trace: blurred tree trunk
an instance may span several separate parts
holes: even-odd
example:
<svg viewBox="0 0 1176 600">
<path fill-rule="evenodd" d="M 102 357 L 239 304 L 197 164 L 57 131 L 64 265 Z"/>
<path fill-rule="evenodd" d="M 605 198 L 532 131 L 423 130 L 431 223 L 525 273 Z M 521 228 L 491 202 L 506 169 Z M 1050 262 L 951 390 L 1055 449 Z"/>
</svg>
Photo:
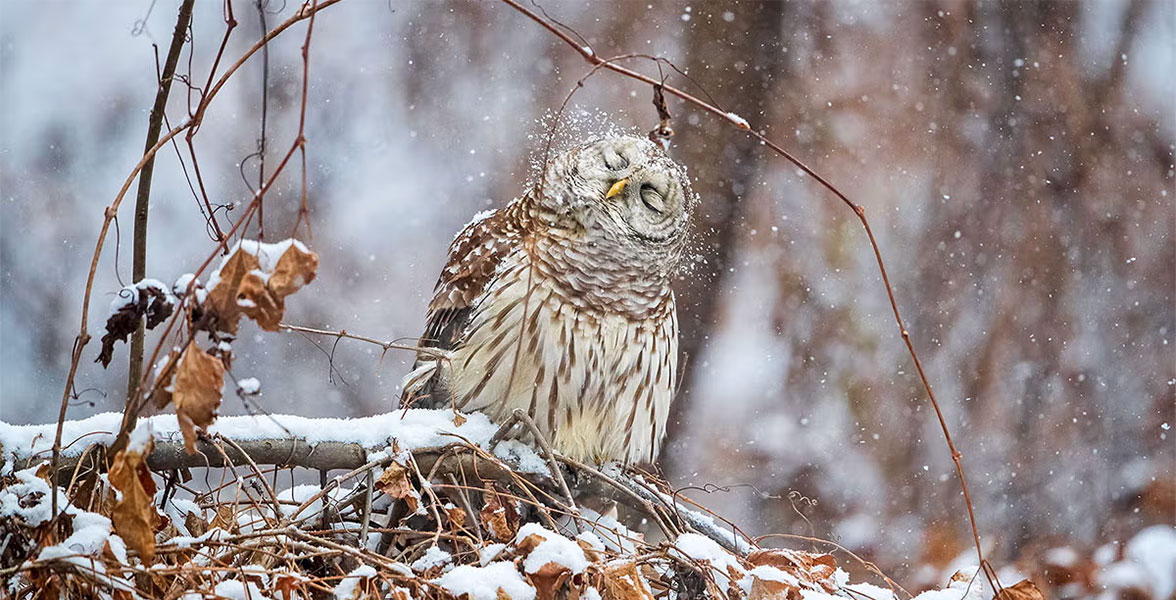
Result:
<svg viewBox="0 0 1176 600">
<path fill-rule="evenodd" d="M 669 417 L 667 447 L 677 444 L 692 403 L 691 387 L 695 375 L 691 369 L 719 320 L 723 282 L 731 264 L 735 242 L 744 211 L 741 202 L 757 178 L 763 154 L 758 143 L 710 114 L 676 114 L 676 147 L 672 152 L 689 168 L 695 190 L 702 199 L 695 221 L 695 242 L 689 250 L 697 255 L 689 277 L 693 284 L 676 286 L 681 332 L 682 384 Z M 726 110 L 739 114 L 755 125 L 763 125 L 763 116 L 772 99 L 773 83 L 783 67 L 782 33 L 783 15 L 790 7 L 780 2 L 757 2 L 728 7 L 706 6 L 694 14 L 687 35 L 688 58 L 683 68 L 696 81 L 705 82 L 706 90 Z M 663 467 L 667 472 L 675 472 L 675 452 L 664 452 Z M 706 93 L 686 87 L 706 99 Z M 696 116 L 697 124 L 688 124 Z"/>
</svg>

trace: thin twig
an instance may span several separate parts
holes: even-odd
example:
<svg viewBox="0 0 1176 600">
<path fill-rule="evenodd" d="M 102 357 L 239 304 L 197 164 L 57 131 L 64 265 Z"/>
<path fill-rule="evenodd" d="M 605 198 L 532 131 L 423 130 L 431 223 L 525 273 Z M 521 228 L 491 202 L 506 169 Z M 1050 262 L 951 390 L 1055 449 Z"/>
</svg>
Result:
<svg viewBox="0 0 1176 600">
<path fill-rule="evenodd" d="M 280 504 L 277 495 L 263 475 L 257 464 L 248 453 L 244 451 L 238 443 L 229 437 L 222 435 L 217 435 L 216 439 L 225 442 L 239 452 L 252 470 L 257 476 L 268 495 L 274 510 L 275 518 L 280 518 L 281 514 Z"/>
<path fill-rule="evenodd" d="M 290 331 L 358 340 L 379 346 L 385 350 L 402 350 L 425 354 L 439 358 L 446 358 L 445 353 L 433 348 L 401 344 L 391 341 L 382 341 L 372 338 L 349 333 L 345 330 L 336 331 L 293 325 L 283 322 L 279 324 L 279 328 Z"/>
<path fill-rule="evenodd" d="M 366 472 L 364 487 L 364 503 L 361 518 L 362 527 L 359 538 L 361 547 L 366 549 L 367 543 L 367 539 L 370 527 L 370 523 L 372 506 L 374 481 L 374 475 L 372 470 Z"/>
<path fill-rule="evenodd" d="M 158 81 L 158 88 L 149 118 L 144 153 L 148 152 L 158 141 L 174 75 L 181 50 L 185 42 L 186 32 L 191 19 L 194 0 L 184 0 L 180 7 L 171 42 L 161 75 Z M 132 284 L 136 284 L 146 276 L 147 233 L 151 186 L 153 176 L 154 158 L 153 154 L 140 171 L 136 200 L 133 234 L 132 265 Z M 127 392 L 127 403 L 137 390 L 144 355 L 145 323 L 140 320 L 130 339 Z"/>
<path fill-rule="evenodd" d="M 584 523 L 576 506 L 574 498 L 563 476 L 562 470 L 556 459 L 556 455 L 548 441 L 527 413 L 522 408 L 517 408 L 512 413 L 513 417 L 526 426 L 542 450 L 553 479 L 557 482 L 566 500 L 568 509 L 571 513 L 579 531 L 584 531 Z"/>
</svg>

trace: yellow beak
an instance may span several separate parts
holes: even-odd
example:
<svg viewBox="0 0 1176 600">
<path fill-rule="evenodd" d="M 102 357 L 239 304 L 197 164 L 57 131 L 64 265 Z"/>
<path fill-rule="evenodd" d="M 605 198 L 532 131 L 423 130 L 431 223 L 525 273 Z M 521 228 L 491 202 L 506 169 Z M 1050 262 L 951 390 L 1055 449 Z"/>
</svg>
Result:
<svg viewBox="0 0 1176 600">
<path fill-rule="evenodd" d="M 605 198 L 610 199 L 618 195 L 623 192 L 628 182 L 628 178 L 620 180 L 613 184 L 606 194 Z"/>
</svg>

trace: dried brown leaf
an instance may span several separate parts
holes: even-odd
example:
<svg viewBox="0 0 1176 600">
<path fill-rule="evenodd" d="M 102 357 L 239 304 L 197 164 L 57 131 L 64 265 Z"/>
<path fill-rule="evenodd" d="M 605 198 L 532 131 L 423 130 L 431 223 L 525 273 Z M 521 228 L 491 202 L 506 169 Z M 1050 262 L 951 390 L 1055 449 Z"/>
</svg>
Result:
<svg viewBox="0 0 1176 600">
<path fill-rule="evenodd" d="M 145 321 L 145 329 L 152 329 L 168 318 L 175 310 L 175 298 L 166 291 L 145 281 L 141 281 L 137 284 L 126 286 L 118 292 L 119 296 L 127 301 L 111 314 L 107 320 L 99 354 L 95 362 L 100 362 L 105 369 L 113 358 L 114 345 L 116 341 L 124 341 Z"/>
<path fill-rule="evenodd" d="M 202 535 L 208 530 L 208 525 L 201 516 L 193 512 L 186 512 L 184 518 L 185 522 L 185 526 L 191 535 L 198 536 Z"/>
<path fill-rule="evenodd" d="M 193 340 L 185 349 L 176 368 L 172 395 L 178 420 L 188 453 L 195 453 L 196 428 L 207 428 L 214 420 L 222 398 L 224 365 L 221 360 L 200 350 Z"/>
<path fill-rule="evenodd" d="M 453 506 L 445 506 L 443 509 L 450 524 L 455 533 L 465 525 L 467 519 L 467 515 L 465 510 L 459 507 Z"/>
<path fill-rule="evenodd" d="M 1010 587 L 1007 587 L 997 593 L 994 600 L 1044 600 L 1044 595 L 1032 580 L 1025 579 L 1017 583 Z"/>
<path fill-rule="evenodd" d="M 263 330 L 276 331 L 284 313 L 285 305 L 282 298 L 271 293 L 262 279 L 257 273 L 251 272 L 245 276 L 237 290 L 235 305 L 241 313 L 254 320 Z"/>
<path fill-rule="evenodd" d="M 640 576 L 635 562 L 629 561 L 615 561 L 604 566 L 601 578 L 602 583 L 601 590 L 602 600 L 654 600 L 650 591 Z"/>
<path fill-rule="evenodd" d="M 239 525 L 233 505 L 229 504 L 221 504 L 217 506 L 215 514 L 212 521 L 209 526 L 209 529 L 218 528 L 231 532 L 235 532 L 239 530 Z"/>
<path fill-rule="evenodd" d="M 539 546 L 545 539 L 542 535 L 536 534 L 531 534 L 516 544 L 516 550 L 519 556 L 527 556 Z"/>
<path fill-rule="evenodd" d="M 307 596 L 306 591 L 305 578 L 286 572 L 278 574 L 274 579 L 273 590 L 279 592 L 281 600 L 292 600 L 295 598 L 302 598 Z"/>
<path fill-rule="evenodd" d="M 205 310 L 215 315 L 216 329 L 236 334 L 242 314 L 252 319 L 264 330 L 277 331 L 284 313 L 286 298 L 314 279 L 317 271 L 318 257 L 315 253 L 301 250 L 297 244 L 291 244 L 283 253 L 269 274 L 263 271 L 257 256 L 239 247 L 220 268 L 218 281 L 209 294 L 203 306 Z"/>
<path fill-rule="evenodd" d="M 172 387 L 175 373 L 175 369 L 181 354 L 178 350 L 173 349 L 170 353 L 164 364 L 158 371 L 157 378 L 151 393 L 151 399 L 154 405 L 158 408 L 163 408 L 172 402 Z"/>
<path fill-rule="evenodd" d="M 242 312 L 239 300 L 244 299 L 238 292 L 246 278 L 260 267 L 257 257 L 238 248 L 219 268 L 219 279 L 210 291 L 202 306 L 205 311 L 215 315 L 217 329 L 231 333 L 237 333 L 239 319 Z M 254 273 L 253 278 L 259 279 Z"/>
<path fill-rule="evenodd" d="M 519 516 L 512 503 L 508 499 L 505 503 L 492 485 L 486 490 L 484 507 L 480 510 L 479 517 L 482 525 L 498 541 L 507 542 L 513 539 L 517 532 L 519 524 Z"/>
<path fill-rule="evenodd" d="M 830 594 L 838 588 L 832 577 L 837 568 L 836 559 L 831 554 L 818 554 L 785 549 L 767 549 L 755 551 L 748 555 L 747 560 L 752 566 L 771 566 L 791 575 L 803 583 L 819 586 Z"/>
<path fill-rule="evenodd" d="M 269 279 L 268 288 L 277 298 L 282 299 L 296 292 L 315 278 L 318 264 L 318 255 L 312 252 L 305 252 L 299 248 L 297 244 L 291 244 L 279 259 Z"/>
<path fill-rule="evenodd" d="M 603 555 L 598 549 L 585 539 L 577 537 L 575 541 L 582 550 L 590 563 L 594 563 L 602 560 Z"/>
<path fill-rule="evenodd" d="M 404 466 L 396 462 L 391 462 L 375 482 L 375 488 L 390 497 L 403 500 L 407 503 L 410 513 L 415 513 L 419 506 L 419 494 L 413 487 L 409 478 L 409 470 Z"/>
<path fill-rule="evenodd" d="M 783 582 L 771 579 L 760 578 L 752 575 L 752 584 L 748 596 L 748 600 L 790 600 L 801 596 L 798 589 Z"/>
<path fill-rule="evenodd" d="M 147 448 L 140 451 L 128 449 L 119 452 L 114 458 L 108 474 L 110 483 L 121 494 L 114 504 L 111 517 L 115 530 L 124 541 L 140 555 L 145 563 L 149 563 L 155 555 L 155 534 L 157 522 L 157 514 L 152 502 L 156 487 L 145 461 L 145 455 L 150 452 L 150 443 Z"/>
<path fill-rule="evenodd" d="M 565 587 L 565 583 L 569 583 L 572 577 L 571 571 L 565 566 L 555 562 L 548 562 L 535 572 L 527 574 L 527 578 L 536 591 L 536 600 L 553 600 L 564 597 L 568 594 L 561 594 L 561 589 Z"/>
</svg>

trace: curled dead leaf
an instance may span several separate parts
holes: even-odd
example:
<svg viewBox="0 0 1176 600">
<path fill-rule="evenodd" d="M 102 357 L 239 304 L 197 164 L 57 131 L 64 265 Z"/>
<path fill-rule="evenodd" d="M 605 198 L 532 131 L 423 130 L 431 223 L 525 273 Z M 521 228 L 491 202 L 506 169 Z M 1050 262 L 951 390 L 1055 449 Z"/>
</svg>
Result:
<svg viewBox="0 0 1176 600">
<path fill-rule="evenodd" d="M 443 509 L 452 529 L 453 529 L 455 533 L 464 526 L 467 518 L 467 514 L 462 508 L 450 505 L 446 505 Z"/>
<path fill-rule="evenodd" d="M 752 566 L 769 566 L 780 570 L 803 583 L 819 586 L 831 594 L 838 587 L 833 577 L 837 569 L 836 559 L 831 554 L 818 554 L 785 549 L 765 549 L 755 551 L 748 555 L 747 560 Z"/>
<path fill-rule="evenodd" d="M 544 537 L 538 534 L 531 534 L 516 544 L 517 553 L 521 556 L 527 556 L 539 546 L 545 539 Z"/>
<path fill-rule="evenodd" d="M 302 575 L 290 572 L 281 572 L 274 577 L 272 586 L 272 590 L 279 593 L 281 600 L 292 600 L 296 598 L 300 598 L 309 597 L 306 587 L 308 579 Z"/>
<path fill-rule="evenodd" d="M 188 453 L 195 453 L 196 428 L 207 428 L 214 420 L 222 398 L 224 366 L 221 360 L 200 350 L 193 340 L 185 349 L 176 367 L 176 372 L 172 386 L 172 395 L 179 424 Z"/>
<path fill-rule="evenodd" d="M 526 573 L 526 577 L 529 582 L 536 590 L 536 600 L 553 600 L 557 598 L 570 598 L 579 596 L 579 587 L 574 585 L 574 573 L 566 566 L 554 561 L 543 564 L 536 571 Z M 541 534 L 530 534 L 516 544 L 516 554 L 519 559 L 529 560 L 530 555 L 547 539 Z M 579 582 L 583 584 L 583 578 L 579 578 Z"/>
<path fill-rule="evenodd" d="M 49 462 L 42 462 L 37 468 L 34 474 L 38 478 L 48 483 L 52 483 L 51 474 L 52 468 Z"/>
<path fill-rule="evenodd" d="M 513 539 L 517 532 L 519 524 L 519 514 L 508 498 L 505 503 L 492 483 L 487 489 L 485 496 L 485 504 L 478 515 L 484 528 L 498 541 L 507 542 Z"/>
<path fill-rule="evenodd" d="M 1044 600 L 1044 595 L 1032 580 L 1025 579 L 1009 587 L 1005 587 L 996 594 L 995 600 Z"/>
<path fill-rule="evenodd" d="M 156 380 L 151 392 L 151 399 L 153 404 L 158 408 L 163 408 L 172 402 L 172 387 L 175 373 L 175 369 L 181 354 L 180 350 L 173 349 L 160 367 L 156 369 Z"/>
<path fill-rule="evenodd" d="M 653 596 L 638 571 L 636 563 L 632 561 L 615 561 L 605 565 L 600 578 L 602 584 L 600 588 L 602 600 L 653 600 Z"/>
<path fill-rule="evenodd" d="M 565 566 L 555 562 L 547 562 L 535 572 L 527 574 L 527 579 L 536 590 L 536 600 L 552 600 L 569 596 L 561 592 L 562 588 L 571 581 L 573 573 Z"/>
<path fill-rule="evenodd" d="M 317 272 L 318 260 L 317 254 L 310 252 L 298 244 L 291 244 L 287 250 L 282 254 L 273 270 L 268 282 L 268 288 L 277 297 L 282 299 L 296 292 L 315 278 Z"/>
<path fill-rule="evenodd" d="M 748 596 L 748 600 L 789 600 L 792 598 L 800 597 L 799 589 L 781 581 L 768 578 L 763 578 L 752 575 L 752 582 Z"/>
<path fill-rule="evenodd" d="M 235 252 L 221 264 L 219 269 L 209 281 L 213 286 L 209 292 L 203 305 L 204 311 L 215 316 L 216 329 L 236 334 L 239 320 L 244 308 L 250 304 L 255 305 L 255 310 L 261 310 L 256 305 L 256 299 L 249 296 L 256 296 L 257 290 L 264 289 L 264 283 L 259 276 L 259 261 L 255 255 L 244 251 L 238 246 Z"/>
<path fill-rule="evenodd" d="M 221 504 L 216 509 L 211 522 L 208 526 L 208 529 L 219 528 L 234 533 L 240 531 L 240 523 L 236 518 L 233 506 L 229 504 Z"/>
<path fill-rule="evenodd" d="M 284 313 L 286 298 L 314 279 L 317 272 L 318 256 L 293 240 L 270 245 L 247 240 L 237 246 L 233 254 L 225 260 L 210 281 L 213 285 L 203 305 L 204 310 L 215 316 L 215 329 L 236 334 L 241 315 L 253 319 L 264 330 L 277 332 Z M 274 262 L 274 254 L 281 253 Z"/>
<path fill-rule="evenodd" d="M 124 341 L 143 323 L 147 329 L 152 329 L 168 318 L 173 312 L 176 306 L 176 299 L 165 285 L 155 279 L 143 279 L 135 284 L 126 286 L 120 290 L 112 305 L 110 314 L 105 325 L 105 332 L 102 337 L 100 353 L 95 362 L 101 363 L 104 368 L 108 366 L 113 357 L 114 345 L 116 341 Z"/>
<path fill-rule="evenodd" d="M 149 441 L 145 449 L 126 449 L 116 454 L 108 474 L 110 483 L 120 494 L 113 507 L 111 517 L 116 533 L 148 563 L 153 559 L 155 551 L 155 532 L 158 517 L 152 502 L 156 487 L 145 461 L 145 455 L 150 452 L 151 444 Z"/>
<path fill-rule="evenodd" d="M 384 470 L 380 477 L 376 479 L 374 486 L 378 490 L 390 497 L 403 500 L 407 503 L 410 513 L 415 513 L 419 506 L 419 494 L 413 487 L 409 478 L 409 472 L 406 467 L 396 462 L 392 462 Z"/>
<path fill-rule="evenodd" d="M 577 537 L 575 541 L 580 548 L 581 548 L 589 562 L 597 562 L 602 560 L 603 555 L 601 551 L 589 541 L 581 537 Z"/>
</svg>

